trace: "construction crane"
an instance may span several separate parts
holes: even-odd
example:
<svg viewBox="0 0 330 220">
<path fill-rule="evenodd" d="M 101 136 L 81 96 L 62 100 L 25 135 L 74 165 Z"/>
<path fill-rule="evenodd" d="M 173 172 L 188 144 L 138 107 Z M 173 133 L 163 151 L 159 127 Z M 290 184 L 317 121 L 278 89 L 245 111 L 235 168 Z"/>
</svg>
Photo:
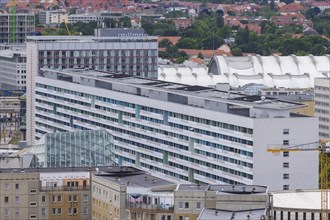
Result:
<svg viewBox="0 0 330 220">
<path fill-rule="evenodd" d="M 10 0 L 9 5 L 9 43 L 15 44 L 16 42 L 17 44 L 16 33 L 16 0 Z"/>
<path fill-rule="evenodd" d="M 328 161 L 327 157 L 330 152 L 330 140 L 321 140 L 320 142 L 316 142 L 291 146 L 283 147 L 273 146 L 267 149 L 267 152 L 277 153 L 278 154 L 281 152 L 289 152 L 310 151 L 319 151 L 320 153 L 320 180 L 321 202 L 321 220 L 328 220 L 328 168 L 327 170 Z"/>
</svg>

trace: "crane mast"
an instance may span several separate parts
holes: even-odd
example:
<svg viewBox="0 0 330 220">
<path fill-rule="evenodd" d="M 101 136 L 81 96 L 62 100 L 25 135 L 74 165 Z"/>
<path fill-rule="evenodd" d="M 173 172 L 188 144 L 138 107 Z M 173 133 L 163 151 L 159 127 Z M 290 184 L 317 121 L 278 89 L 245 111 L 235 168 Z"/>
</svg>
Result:
<svg viewBox="0 0 330 220">
<path fill-rule="evenodd" d="M 16 7 L 16 0 L 12 0 L 10 1 L 9 14 L 9 43 L 13 44 L 17 43 L 16 26 Z"/>
<path fill-rule="evenodd" d="M 330 140 L 320 140 L 320 142 L 316 142 L 286 147 L 282 147 L 272 146 L 271 148 L 267 149 L 267 152 L 277 153 L 282 152 L 288 152 L 309 151 L 319 151 L 320 153 L 320 181 L 321 203 L 321 220 L 328 220 L 328 200 L 329 202 L 328 193 L 328 155 L 330 152 Z"/>
</svg>

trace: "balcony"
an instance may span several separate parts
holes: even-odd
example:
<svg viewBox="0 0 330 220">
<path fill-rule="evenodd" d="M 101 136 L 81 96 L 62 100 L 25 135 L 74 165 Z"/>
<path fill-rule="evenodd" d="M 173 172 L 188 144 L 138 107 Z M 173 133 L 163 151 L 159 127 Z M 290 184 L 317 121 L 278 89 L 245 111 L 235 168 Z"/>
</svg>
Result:
<svg viewBox="0 0 330 220">
<path fill-rule="evenodd" d="M 40 186 L 40 191 L 88 191 L 90 190 L 90 186 L 80 186 L 76 187 L 68 186 Z"/>
</svg>

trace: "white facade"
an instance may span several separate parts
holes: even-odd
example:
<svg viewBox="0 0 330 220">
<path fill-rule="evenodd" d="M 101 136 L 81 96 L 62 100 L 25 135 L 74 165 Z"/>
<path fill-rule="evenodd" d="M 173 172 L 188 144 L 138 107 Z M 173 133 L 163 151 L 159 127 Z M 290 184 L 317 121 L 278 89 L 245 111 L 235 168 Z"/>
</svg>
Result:
<svg viewBox="0 0 330 220">
<path fill-rule="evenodd" d="M 321 140 L 330 140 L 330 79 L 329 77 L 326 77 L 322 78 L 316 78 L 315 81 L 315 113 L 317 117 L 318 115 L 319 121 L 319 135 Z"/>
<path fill-rule="evenodd" d="M 140 37 L 103 37 L 81 36 L 40 36 L 28 38 L 27 49 L 27 127 L 27 139 L 30 144 L 34 144 L 34 137 L 35 123 L 34 112 L 35 106 L 34 102 L 35 98 L 35 78 L 39 71 L 39 67 L 46 67 L 55 69 L 78 68 L 83 68 L 99 70 L 101 71 L 118 72 L 129 75 L 134 75 L 153 78 L 157 78 L 157 66 L 158 48 L 157 37 L 150 37 L 146 36 Z"/>
<path fill-rule="evenodd" d="M 20 46 L 16 45 L 0 45 L 0 89 L 11 90 L 26 90 L 26 56 L 24 44 Z"/>
<path fill-rule="evenodd" d="M 306 219 L 310 220 L 312 219 L 316 220 L 320 220 L 321 206 L 321 191 L 303 190 L 296 191 L 276 192 L 272 193 L 271 198 L 271 207 L 272 219 L 280 220 L 295 219 Z"/>
<path fill-rule="evenodd" d="M 72 24 L 79 22 L 88 23 L 93 21 L 97 21 L 97 16 L 94 14 L 72 14 L 68 16 L 68 22 Z"/>
<path fill-rule="evenodd" d="M 210 62 L 208 70 L 202 67 L 197 68 L 193 68 L 181 66 L 160 66 L 158 72 L 158 79 L 167 81 L 192 85 L 202 85 L 204 86 L 215 85 L 219 83 L 227 83 L 233 88 L 238 88 L 251 83 L 263 84 L 268 87 L 301 88 L 314 88 L 314 78 L 319 77 L 324 77 L 323 73 L 329 73 L 330 59 L 330 55 L 322 56 L 293 56 L 258 56 L 235 57 L 215 56 Z"/>
<path fill-rule="evenodd" d="M 97 129 L 101 127 L 108 130 L 114 136 L 115 152 L 119 164 L 128 165 L 135 165 L 145 170 L 157 173 L 160 177 L 173 178 L 204 183 L 239 184 L 260 184 L 269 186 L 271 190 L 294 189 L 316 189 L 318 185 L 318 152 L 308 152 L 294 155 L 290 153 L 289 157 L 276 157 L 266 151 L 269 146 L 284 144 L 301 144 L 318 140 L 317 125 L 317 118 L 291 115 L 290 110 L 304 106 L 296 103 L 274 100 L 250 99 L 243 95 L 218 91 L 210 88 L 169 83 L 155 80 L 116 75 L 110 76 L 104 73 L 43 70 L 42 74 L 36 77 L 35 107 L 31 113 L 35 118 L 36 124 L 32 133 L 38 139 L 46 132 L 61 131 L 71 131 L 79 129 Z M 289 168 L 284 168 L 283 163 L 289 163 Z M 60 79 L 58 74 L 62 74 Z"/>
</svg>

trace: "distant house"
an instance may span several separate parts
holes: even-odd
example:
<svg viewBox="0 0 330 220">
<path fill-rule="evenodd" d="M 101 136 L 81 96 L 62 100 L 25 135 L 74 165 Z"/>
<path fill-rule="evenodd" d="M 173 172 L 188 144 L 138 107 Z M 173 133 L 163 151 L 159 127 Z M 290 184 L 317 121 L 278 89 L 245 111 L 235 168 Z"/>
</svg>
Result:
<svg viewBox="0 0 330 220">
<path fill-rule="evenodd" d="M 299 13 L 303 10 L 305 9 L 303 5 L 295 3 L 293 3 L 285 5 L 279 9 L 279 13 L 282 15 L 285 15 L 293 13 Z"/>
<path fill-rule="evenodd" d="M 163 40 L 166 39 L 167 39 L 174 45 L 182 38 L 179 36 L 159 36 L 158 39 L 158 43 Z"/>
<path fill-rule="evenodd" d="M 330 2 L 328 1 L 312 1 L 311 4 L 312 7 L 317 7 L 322 11 L 327 10 L 325 9 L 330 9 Z"/>
<path fill-rule="evenodd" d="M 297 13 L 291 13 L 293 14 L 289 14 L 277 16 L 273 16 L 270 18 L 270 22 L 272 22 L 281 27 L 285 26 L 294 25 L 300 25 L 304 27 L 312 27 L 313 25 L 313 24 L 310 20 L 306 19 L 304 15 Z"/>
</svg>

